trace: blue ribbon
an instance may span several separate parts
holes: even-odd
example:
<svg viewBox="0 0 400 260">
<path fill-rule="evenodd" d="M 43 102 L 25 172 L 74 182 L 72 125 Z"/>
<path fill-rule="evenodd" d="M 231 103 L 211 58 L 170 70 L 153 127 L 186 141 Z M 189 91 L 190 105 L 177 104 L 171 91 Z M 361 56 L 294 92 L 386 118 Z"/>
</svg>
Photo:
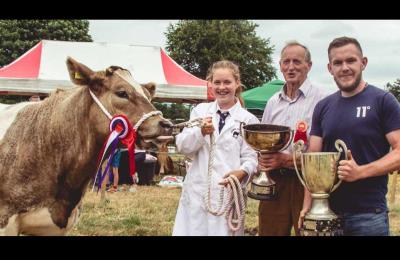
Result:
<svg viewBox="0 0 400 260">
<path fill-rule="evenodd" d="M 109 173 L 110 166 L 113 159 L 116 154 L 116 151 L 119 140 L 118 137 L 120 134 L 112 141 L 110 155 L 108 158 L 108 160 L 107 164 L 103 173 L 102 174 L 101 169 L 102 162 L 101 162 L 97 175 L 98 180 L 99 178 L 97 193 L 101 188 L 101 186 L 107 173 Z"/>
</svg>

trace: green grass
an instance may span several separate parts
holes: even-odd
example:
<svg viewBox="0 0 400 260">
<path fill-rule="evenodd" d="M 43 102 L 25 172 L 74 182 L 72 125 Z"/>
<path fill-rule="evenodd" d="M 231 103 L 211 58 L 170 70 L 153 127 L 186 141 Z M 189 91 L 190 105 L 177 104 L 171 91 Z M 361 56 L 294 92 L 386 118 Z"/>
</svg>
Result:
<svg viewBox="0 0 400 260">
<path fill-rule="evenodd" d="M 106 195 L 110 203 L 100 203 L 100 195 L 94 192 L 88 192 L 85 196 L 83 202 L 83 211 L 77 226 L 68 234 L 71 235 L 130 235 L 134 236 L 145 235 L 153 235 L 157 236 L 162 235 L 167 236 L 171 234 L 177 206 L 180 195 L 180 189 L 168 189 L 155 186 L 139 186 L 136 192 L 118 192 Z"/>
<path fill-rule="evenodd" d="M 392 213 L 396 214 L 400 214 L 400 206 L 395 206 L 397 207 L 393 207 L 391 210 Z"/>
<path fill-rule="evenodd" d="M 100 203 L 100 194 L 93 192 L 87 192 L 83 200 L 83 210 L 78 223 L 68 235 L 75 236 L 171 236 L 173 225 L 181 191 L 179 188 L 163 188 L 156 186 L 138 186 L 136 192 L 119 192 L 107 194 L 108 202 Z M 246 211 L 245 230 L 245 235 L 256 235 L 258 226 L 258 201 L 249 198 Z M 390 222 L 391 235 L 396 236 L 400 236 L 400 189 L 397 189 L 397 194 L 396 199 L 393 205 L 389 205 L 390 210 L 389 214 Z M 400 187 L 400 178 L 398 178 L 397 187 Z"/>
<path fill-rule="evenodd" d="M 397 177 L 395 200 L 391 203 L 388 202 L 389 210 L 389 219 L 390 231 L 392 236 L 400 236 L 400 174 L 398 174 Z M 390 193 L 392 186 L 393 180 L 395 180 L 395 175 L 389 175 L 389 183 L 388 185 L 389 191 L 387 196 L 389 202 L 390 200 Z"/>
</svg>

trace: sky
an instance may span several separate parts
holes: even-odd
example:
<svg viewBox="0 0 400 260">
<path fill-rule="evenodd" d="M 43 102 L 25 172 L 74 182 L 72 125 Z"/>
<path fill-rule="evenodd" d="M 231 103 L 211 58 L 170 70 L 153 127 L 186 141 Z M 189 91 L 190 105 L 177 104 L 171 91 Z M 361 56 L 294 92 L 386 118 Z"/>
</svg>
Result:
<svg viewBox="0 0 400 260">
<path fill-rule="evenodd" d="M 259 25 L 256 29 L 257 36 L 270 40 L 270 44 L 274 47 L 273 59 L 278 78 L 283 80 L 283 76 L 279 70 L 280 51 L 287 41 L 296 40 L 309 48 L 313 64 L 308 78 L 315 84 L 332 91 L 336 90 L 336 85 L 327 69 L 328 58 L 327 47 L 334 38 L 342 36 L 355 37 L 360 43 L 364 54 L 368 59 L 368 64 L 363 73 L 364 80 L 373 85 L 382 88 L 388 83 L 394 83 L 400 76 L 400 20 L 251 20 Z M 179 20 L 89 20 L 89 32 L 95 42 L 101 42 L 131 44 L 159 46 L 165 49 L 166 41 L 165 33 L 170 23 L 175 24 Z"/>
</svg>

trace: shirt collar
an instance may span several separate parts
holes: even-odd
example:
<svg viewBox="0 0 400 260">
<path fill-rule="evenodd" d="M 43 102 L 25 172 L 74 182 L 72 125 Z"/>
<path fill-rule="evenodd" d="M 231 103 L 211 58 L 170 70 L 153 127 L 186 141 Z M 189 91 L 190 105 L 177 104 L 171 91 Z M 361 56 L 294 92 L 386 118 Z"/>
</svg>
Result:
<svg viewBox="0 0 400 260">
<path fill-rule="evenodd" d="M 304 97 L 307 97 L 309 94 L 311 87 L 311 83 L 309 79 L 307 77 L 306 79 L 303 83 L 298 90 L 299 90 L 299 95 L 304 95 Z M 280 99 L 284 98 L 288 100 L 288 98 L 285 92 L 284 91 L 286 87 L 286 82 L 284 86 L 280 91 L 279 93 L 279 97 Z"/>
</svg>

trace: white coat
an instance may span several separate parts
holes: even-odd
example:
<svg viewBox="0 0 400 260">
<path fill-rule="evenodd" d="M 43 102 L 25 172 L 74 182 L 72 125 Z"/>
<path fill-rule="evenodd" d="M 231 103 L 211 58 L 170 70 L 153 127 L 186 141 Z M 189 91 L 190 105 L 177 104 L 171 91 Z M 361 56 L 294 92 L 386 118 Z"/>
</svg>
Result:
<svg viewBox="0 0 400 260">
<path fill-rule="evenodd" d="M 208 164 L 210 148 L 210 135 L 203 136 L 199 127 L 185 128 L 181 133 L 176 136 L 176 145 L 179 152 L 193 158 L 192 164 L 188 170 L 184 181 L 172 235 L 181 236 L 222 236 L 231 235 L 225 215 L 215 216 L 207 212 L 204 197 L 207 191 Z M 219 108 L 216 102 L 200 104 L 193 109 L 190 118 L 192 119 L 200 117 L 212 116 L 212 120 L 215 131 L 214 136 L 216 145 L 214 152 L 214 162 L 212 174 L 211 195 L 211 208 L 217 209 L 219 197 L 219 191 L 222 186 L 218 184 L 222 179 L 225 174 L 233 170 L 237 170 L 241 169 L 249 174 L 242 182 L 243 188 L 245 188 L 252 175 L 257 171 L 257 154 L 252 148 L 248 146 L 239 133 L 240 129 L 240 122 L 245 122 L 246 124 L 259 123 L 259 120 L 252 114 L 240 106 L 239 101 L 229 110 L 230 114 L 227 118 L 224 127 L 219 135 L 218 130 L 219 116 L 217 112 Z M 243 235 L 244 228 L 234 233 L 236 235 Z"/>
</svg>

